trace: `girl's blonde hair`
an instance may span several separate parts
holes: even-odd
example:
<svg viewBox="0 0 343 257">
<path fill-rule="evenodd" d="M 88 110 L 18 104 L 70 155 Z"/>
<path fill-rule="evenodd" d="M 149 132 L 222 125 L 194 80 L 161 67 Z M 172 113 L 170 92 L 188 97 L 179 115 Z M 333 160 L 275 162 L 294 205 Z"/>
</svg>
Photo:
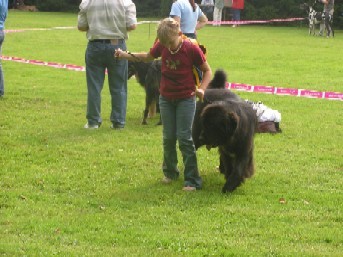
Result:
<svg viewBox="0 0 343 257">
<path fill-rule="evenodd" d="M 169 42 L 171 38 L 179 35 L 180 33 L 180 26 L 178 22 L 172 18 L 164 18 L 160 23 L 157 29 L 157 37 L 162 45 L 164 45 Z"/>
</svg>

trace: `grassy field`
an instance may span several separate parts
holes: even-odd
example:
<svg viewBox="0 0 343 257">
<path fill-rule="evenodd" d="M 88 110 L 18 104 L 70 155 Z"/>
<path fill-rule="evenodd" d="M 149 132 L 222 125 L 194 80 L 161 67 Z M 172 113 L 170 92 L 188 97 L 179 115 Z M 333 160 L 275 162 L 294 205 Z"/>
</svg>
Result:
<svg viewBox="0 0 343 257">
<path fill-rule="evenodd" d="M 162 135 L 157 116 L 150 120 L 147 126 L 140 125 L 144 103 L 144 91 L 133 78 L 129 82 L 127 125 L 121 132 L 109 129 L 110 101 L 107 85 L 103 91 L 103 126 L 97 131 L 84 131 L 86 103 L 86 73 L 7 61 L 2 61 L 6 83 L 6 95 L 0 102 L 0 256 L 321 256 L 342 256 L 343 242 L 343 176 L 342 140 L 343 136 L 342 101 L 238 92 L 242 98 L 262 102 L 282 113 L 281 127 L 284 132 L 278 135 L 258 134 L 255 138 L 255 152 L 256 174 L 233 193 L 224 195 L 220 191 L 225 179 L 217 172 L 218 153 L 201 148 L 198 152 L 200 171 L 204 181 L 203 190 L 195 192 L 182 192 L 182 179 L 170 185 L 161 185 Z M 342 48 L 343 32 L 338 30 L 334 39 L 308 36 L 306 26 L 300 27 L 242 26 L 238 28 L 207 26 L 199 32 L 199 39 L 208 49 L 208 60 L 213 70 L 223 67 L 229 75 L 229 81 L 258 85 L 301 88 L 314 90 L 343 92 Z M 6 34 L 2 55 L 69 64 L 84 65 L 84 53 L 87 41 L 84 34 L 74 29 L 37 30 Z M 76 25 L 77 18 L 75 14 L 9 12 L 6 29 L 67 27 Z M 144 24 L 129 35 L 128 48 L 132 51 L 147 51 L 155 38 L 155 25 Z"/>
</svg>

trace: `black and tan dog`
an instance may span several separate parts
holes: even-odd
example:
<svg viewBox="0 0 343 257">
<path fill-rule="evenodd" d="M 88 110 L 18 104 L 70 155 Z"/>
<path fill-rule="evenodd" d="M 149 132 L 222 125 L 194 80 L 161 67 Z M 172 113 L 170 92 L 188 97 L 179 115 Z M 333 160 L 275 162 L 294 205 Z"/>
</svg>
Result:
<svg viewBox="0 0 343 257">
<path fill-rule="evenodd" d="M 234 190 L 239 186 L 248 178 L 254 174 L 254 160 L 253 156 L 254 148 L 254 139 L 257 123 L 256 113 L 251 106 L 227 89 L 223 89 L 222 80 L 225 74 L 223 71 L 217 71 L 210 85 L 210 89 L 205 91 L 205 99 L 203 103 L 197 102 L 197 108 L 196 115 L 193 126 L 193 138 L 196 148 L 206 144 L 207 149 L 218 147 L 220 156 L 220 164 L 219 168 L 221 173 L 225 175 L 226 182 L 222 189 L 223 193 L 235 191 Z"/>
<path fill-rule="evenodd" d="M 156 60 L 151 62 L 138 62 L 128 61 L 128 79 L 135 75 L 138 82 L 144 89 L 146 94 L 145 101 L 145 108 L 143 113 L 143 117 L 142 124 L 145 125 L 147 124 L 147 119 L 149 115 L 152 116 L 157 112 L 159 112 L 159 89 L 161 77 L 161 60 Z M 158 123 L 159 125 L 162 124 L 161 118 Z"/>
</svg>

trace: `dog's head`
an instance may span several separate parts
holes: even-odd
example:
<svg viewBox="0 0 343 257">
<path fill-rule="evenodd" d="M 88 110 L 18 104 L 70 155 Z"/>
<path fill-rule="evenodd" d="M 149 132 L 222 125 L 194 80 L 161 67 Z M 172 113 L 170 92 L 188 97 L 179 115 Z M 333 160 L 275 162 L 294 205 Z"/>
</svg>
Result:
<svg viewBox="0 0 343 257">
<path fill-rule="evenodd" d="M 224 89 L 226 85 L 227 77 L 227 76 L 224 70 L 220 69 L 217 69 L 213 78 L 209 84 L 208 87 L 210 89 Z"/>
<path fill-rule="evenodd" d="M 219 103 L 215 103 L 207 105 L 202 112 L 200 117 L 202 125 L 202 131 L 199 139 L 202 145 L 206 145 L 207 149 L 227 144 L 230 140 L 234 134 L 238 126 L 239 118 L 237 114 L 233 112 L 228 110 L 223 104 Z"/>
</svg>

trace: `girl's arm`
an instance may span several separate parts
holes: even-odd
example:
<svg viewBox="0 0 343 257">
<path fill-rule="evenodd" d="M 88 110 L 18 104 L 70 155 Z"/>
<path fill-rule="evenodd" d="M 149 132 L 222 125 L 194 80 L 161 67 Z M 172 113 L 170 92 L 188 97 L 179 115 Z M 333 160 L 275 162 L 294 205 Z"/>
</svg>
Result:
<svg viewBox="0 0 343 257">
<path fill-rule="evenodd" d="M 210 82 L 212 77 L 212 72 L 210 67 L 208 63 L 206 62 L 204 62 L 200 67 L 200 68 L 203 73 L 203 78 L 199 88 L 196 89 L 196 96 L 200 99 L 198 100 L 203 101 L 204 95 L 204 93 Z"/>
<path fill-rule="evenodd" d="M 155 58 L 148 53 L 143 53 L 145 52 L 139 53 L 132 53 L 125 51 L 124 51 L 119 48 L 115 51 L 114 57 L 120 59 L 124 59 L 132 61 L 143 62 L 148 62 L 154 60 Z"/>
</svg>

